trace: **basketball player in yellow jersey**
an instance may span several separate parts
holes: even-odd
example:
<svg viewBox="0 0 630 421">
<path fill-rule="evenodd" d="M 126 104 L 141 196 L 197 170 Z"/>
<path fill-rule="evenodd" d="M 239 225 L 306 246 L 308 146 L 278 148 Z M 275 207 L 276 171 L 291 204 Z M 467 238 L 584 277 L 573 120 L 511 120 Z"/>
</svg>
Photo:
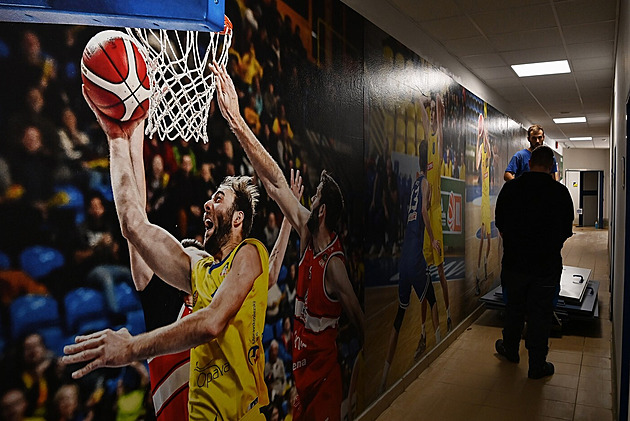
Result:
<svg viewBox="0 0 630 421">
<path fill-rule="evenodd" d="M 115 332 L 107 330 L 76 338 L 76 344 L 65 347 L 64 361 L 68 364 L 89 361 L 86 365 L 72 374 L 75 380 L 101 367 L 119 367 L 134 361 L 195 348 L 191 353 L 191 368 L 189 409 L 190 419 L 207 420 L 265 419 L 259 409 L 268 403 L 268 394 L 264 379 L 264 358 L 262 340 L 269 279 L 268 251 L 256 240 L 246 238 L 252 226 L 258 192 L 249 177 L 229 177 L 224 180 L 210 200 L 204 204 L 204 251 L 185 250 L 177 240 L 160 227 L 149 223 L 137 186 L 144 182 L 142 159 L 143 125 L 141 120 L 122 123 L 108 119 L 88 100 L 108 139 L 110 150 L 110 169 L 115 203 L 122 231 L 133 248 L 131 266 L 144 263 L 158 276 L 175 287 L 193 295 L 194 312 L 172 324 L 137 336 L 131 336 L 125 328 Z M 284 252 L 276 256 L 282 260 Z"/>
<path fill-rule="evenodd" d="M 481 174 L 481 185 L 482 189 L 481 200 L 481 225 L 480 242 L 476 277 L 475 294 L 477 295 L 481 294 L 480 281 L 487 279 L 487 260 L 490 252 L 491 226 L 490 193 L 489 167 L 490 161 L 490 145 L 483 115 L 480 113 L 478 123 L 478 132 L 476 148 L 476 168 Z M 487 239 L 487 247 L 484 259 L 483 276 L 479 273 L 481 270 L 481 262 L 484 239 Z"/>
<path fill-rule="evenodd" d="M 427 178 L 429 185 L 429 218 L 434 238 L 430 238 L 429 232 L 425 230 L 423 252 L 428 266 L 432 265 L 437 267 L 445 304 L 447 319 L 447 331 L 451 331 L 452 325 L 447 282 L 444 269 L 444 250 L 442 224 L 441 191 L 441 178 L 443 162 L 442 152 L 443 144 L 443 133 L 442 129 L 444 112 L 444 107 L 440 94 L 434 99 L 426 98 L 424 102 L 430 102 L 430 118 L 427 112 L 425 104 L 419 108 L 425 137 L 428 143 L 428 155 Z M 422 332 L 417 354 L 421 353 L 426 340 L 424 327 L 427 301 L 423 299 L 422 306 Z M 439 326 L 435 333 L 437 343 L 441 340 Z M 433 239 L 437 240 L 440 246 L 437 250 L 431 243 Z"/>
</svg>

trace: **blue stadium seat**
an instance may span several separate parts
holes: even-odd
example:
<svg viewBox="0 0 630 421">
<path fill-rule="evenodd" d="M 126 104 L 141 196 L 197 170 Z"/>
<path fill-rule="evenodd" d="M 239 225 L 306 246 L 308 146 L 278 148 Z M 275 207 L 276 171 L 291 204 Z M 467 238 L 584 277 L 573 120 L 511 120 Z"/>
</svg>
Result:
<svg viewBox="0 0 630 421">
<path fill-rule="evenodd" d="M 274 336 L 277 340 L 280 340 L 282 334 L 283 326 L 283 319 L 281 318 L 273 324 Z"/>
<path fill-rule="evenodd" d="M 0 270 L 3 270 L 10 269 L 11 265 L 10 259 L 8 255 L 0 251 Z"/>
<path fill-rule="evenodd" d="M 120 282 L 114 286 L 114 291 L 118 305 L 118 308 L 121 313 L 127 313 L 133 311 L 142 309 L 141 303 L 137 294 L 135 290 L 125 282 Z"/>
<path fill-rule="evenodd" d="M 271 341 L 274 337 L 273 331 L 273 327 L 269 324 L 265 323 L 262 340 L 264 349 L 267 349 Z"/>
<path fill-rule="evenodd" d="M 110 322 L 107 316 L 105 301 L 103 295 L 100 291 L 91 288 L 81 287 L 67 293 L 64 298 L 64 302 L 66 315 L 66 327 L 68 332 L 75 332 L 80 334 L 103 329 L 110 326 Z"/>
<path fill-rule="evenodd" d="M 126 314 L 126 328 L 132 335 L 136 335 L 142 333 L 146 331 L 144 316 L 143 310 L 139 310 L 131 311 Z"/>
<path fill-rule="evenodd" d="M 62 329 L 61 326 L 53 326 L 36 330 L 42 336 L 45 346 L 50 350 L 57 356 L 63 355 L 63 348 L 65 345 L 66 338 Z"/>
<path fill-rule="evenodd" d="M 82 223 L 85 219 L 84 197 L 81 191 L 75 186 L 71 184 L 66 184 L 62 185 L 57 185 L 53 188 L 55 193 L 66 193 L 68 201 L 65 203 L 59 206 L 59 208 L 64 209 L 69 209 L 73 211 L 75 216 L 75 223 L 78 224 Z"/>
<path fill-rule="evenodd" d="M 38 246 L 34 246 L 28 247 L 22 251 L 19 257 L 21 268 L 30 276 L 35 279 L 39 279 L 47 275 L 54 270 L 63 266 L 65 262 L 63 255 L 59 250 L 49 247 L 36 245 Z"/>
<path fill-rule="evenodd" d="M 11 335 L 14 340 L 26 334 L 34 332 L 47 327 L 60 326 L 61 322 L 58 309 L 58 305 L 55 299 L 49 296 L 31 294 L 17 297 L 10 305 L 10 317 Z"/>
</svg>

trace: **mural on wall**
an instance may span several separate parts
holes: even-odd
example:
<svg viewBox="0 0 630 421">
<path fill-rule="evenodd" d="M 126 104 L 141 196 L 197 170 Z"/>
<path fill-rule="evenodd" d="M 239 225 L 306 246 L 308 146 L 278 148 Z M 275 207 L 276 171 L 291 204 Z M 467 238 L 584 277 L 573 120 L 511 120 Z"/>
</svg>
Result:
<svg viewBox="0 0 630 421">
<path fill-rule="evenodd" d="M 449 76 L 371 24 L 365 24 L 366 155 L 365 160 L 368 200 L 365 264 L 365 313 L 368 326 L 365 350 L 366 365 L 374 368 L 372 381 L 365 385 L 366 401 L 371 401 L 395 382 L 478 306 L 478 297 L 497 285 L 500 274 L 501 243 L 494 222 L 494 205 L 503 181 L 503 174 L 510 157 L 524 142 L 524 131 L 519 125 L 452 80 Z"/>
<path fill-rule="evenodd" d="M 277 2 L 277 7 L 265 3 L 248 14 L 231 1 L 226 5 L 236 33 L 228 66 L 240 99 L 240 109 L 251 129 L 288 177 L 291 168 L 301 169 L 305 191 L 300 203 L 310 210 L 323 170 L 329 171 L 341 189 L 345 204 L 336 232 L 342 245 L 350 291 L 364 312 L 364 333 L 328 288 L 318 298 L 331 298 L 337 312 L 325 342 L 331 374 L 310 372 L 310 383 L 298 399 L 296 373 L 310 363 L 311 355 L 293 353 L 304 339 L 296 335 L 295 318 L 327 316 L 302 310 L 308 294 L 300 292 L 300 239 L 293 233 L 277 283 L 270 289 L 263 340 L 267 369 L 265 375 L 271 405 L 264 410 L 281 418 L 322 403 L 343 418 L 360 413 L 442 340 L 478 306 L 478 297 L 497 284 L 500 274 L 501 242 L 493 222 L 495 199 L 503 183 L 503 172 L 513 153 L 527 145 L 522 127 L 339 2 Z M 83 46 L 99 28 L 2 24 L 0 28 L 1 66 L 13 75 L 0 101 L 0 126 L 7 135 L 0 142 L 0 164 L 6 164 L 11 182 L 0 178 L 0 249 L 8 257 L 0 279 L 19 285 L 4 296 L 3 367 L 10 367 L 4 386 L 27 369 L 19 357 L 20 341 L 26 331 L 43 333 L 47 360 L 56 365 L 63 346 L 81 332 L 68 318 L 67 295 L 84 286 L 100 293 L 106 281 L 91 273 L 96 267 L 114 266 L 116 291 L 133 289 L 126 241 L 120 233 L 109 184 L 107 143 L 81 95 L 79 63 Z M 144 140 L 148 219 L 168 230 L 177 239 L 202 237 L 199 208 L 226 175 L 255 175 L 252 167 L 215 105 L 208 124 L 209 145 Z M 80 384 L 82 396 L 98 396 L 89 409 L 100 419 L 113 419 L 111 403 L 120 398 L 114 385 L 126 379 L 139 390 L 147 390 L 140 380 L 146 374 L 141 364 L 129 369 L 101 371 Z M 44 327 L 33 325 L 16 334 L 10 302 L 24 291 L 47 293 L 58 309 Z M 126 326 L 134 335 L 155 325 L 151 320 L 143 326 L 139 300 L 132 309 L 117 310 L 115 298 L 91 316 L 110 327 Z M 272 249 L 282 218 L 278 205 L 263 192 L 251 234 Z M 48 246 L 46 271 L 29 272 L 20 257 L 28 247 Z M 328 256 L 322 256 L 314 267 L 326 268 Z M 318 395 L 321 390 L 334 391 L 334 397 Z M 27 278 L 14 278 L 24 268 Z M 45 412 L 42 406 L 29 410 Z"/>
<path fill-rule="evenodd" d="M 10 76 L 0 100 L 0 127 L 6 135 L 0 142 L 0 165 L 12 177 L 0 179 L 0 246 L 3 270 L 0 274 L 1 285 L 14 285 L 3 296 L 2 328 L 0 334 L 1 369 L 0 394 L 19 385 L 34 363 L 21 355 L 31 346 L 41 350 L 37 357 L 59 370 L 50 370 L 47 390 L 28 403 L 27 414 L 46 414 L 61 383 L 67 382 L 79 385 L 81 405 L 98 420 L 116 419 L 116 403 L 131 394 L 140 397 L 137 413 L 154 410 L 143 397 L 148 391 L 146 366 L 140 363 L 126 369 L 98 370 L 78 384 L 68 374 L 77 368 L 59 365 L 63 346 L 73 342 L 75 335 L 106 327 L 127 327 L 133 335 L 175 320 L 182 305 L 178 291 L 170 289 L 175 315 L 162 311 L 160 324 L 144 312 L 131 279 L 127 241 L 121 236 L 108 175 L 108 144 L 81 94 L 80 62 L 83 48 L 92 35 L 106 28 L 42 25 L 1 24 L 0 29 L 0 67 Z M 338 237 L 340 247 L 331 251 L 317 243 L 312 266 L 301 265 L 300 246 L 308 242 L 293 234 L 276 284 L 269 291 L 262 339 L 266 364 L 264 376 L 271 404 L 263 410 L 268 415 L 307 417 L 326 408 L 336 420 L 355 410 L 363 381 L 358 381 L 357 360 L 362 343 L 363 263 L 363 140 L 362 19 L 340 2 L 315 2 L 308 6 L 281 2 L 259 5 L 248 13 L 234 2 L 226 2 L 226 12 L 234 25 L 234 37 L 227 68 L 239 96 L 239 105 L 248 125 L 288 178 L 291 168 L 302 171 L 304 193 L 300 203 L 310 210 L 324 168 L 338 184 L 346 204 L 328 242 Z M 148 218 L 178 238 L 203 238 L 202 207 L 226 175 L 254 175 L 254 170 L 214 103 L 208 125 L 210 144 L 144 140 Z M 272 250 L 282 218 L 280 208 L 262 192 L 251 234 Z M 17 301 L 13 309 L 10 303 L 23 292 L 45 293 L 50 310 L 45 321 L 28 320 L 18 332 Z M 346 269 L 333 287 L 322 280 L 329 264 L 338 259 Z M 33 246 L 47 246 L 36 250 L 46 264 L 35 262 L 36 272 L 23 262 L 22 254 Z M 92 323 L 77 323 L 70 297 L 95 298 L 82 304 L 82 316 Z M 126 307 L 117 306 L 120 291 L 126 292 Z M 211 374 L 222 377 L 227 372 L 224 366 Z M 339 297 L 340 282 L 345 296 Z"/>
</svg>

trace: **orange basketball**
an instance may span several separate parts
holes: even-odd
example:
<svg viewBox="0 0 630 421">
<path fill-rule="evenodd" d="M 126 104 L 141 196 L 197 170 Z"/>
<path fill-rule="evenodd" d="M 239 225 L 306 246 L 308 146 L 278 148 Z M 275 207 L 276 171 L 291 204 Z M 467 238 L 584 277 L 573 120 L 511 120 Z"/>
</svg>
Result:
<svg viewBox="0 0 630 421">
<path fill-rule="evenodd" d="M 151 86 L 146 63 L 132 38 L 122 32 L 110 30 L 98 33 L 89 41 L 84 50 L 81 63 L 82 78 L 86 93 L 92 102 L 106 115 L 116 120 L 127 121 L 142 118 L 148 113 Z"/>
</svg>

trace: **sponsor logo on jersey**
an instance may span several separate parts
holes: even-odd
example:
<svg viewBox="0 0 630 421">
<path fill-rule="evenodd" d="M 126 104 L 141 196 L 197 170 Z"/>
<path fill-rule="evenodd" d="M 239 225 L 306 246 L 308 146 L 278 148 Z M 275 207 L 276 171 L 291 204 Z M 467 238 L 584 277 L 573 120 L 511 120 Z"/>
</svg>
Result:
<svg viewBox="0 0 630 421">
<path fill-rule="evenodd" d="M 294 362 L 292 367 L 292 371 L 296 371 L 296 370 L 307 366 L 307 361 L 304 357 L 304 359 Z"/>
<path fill-rule="evenodd" d="M 250 348 L 248 352 L 248 356 L 247 356 L 249 364 L 253 366 L 258 361 L 259 355 L 259 350 L 261 348 L 257 345 L 255 345 Z"/>
<path fill-rule="evenodd" d="M 199 368 L 198 361 L 194 369 L 196 378 L 195 380 L 197 387 L 209 387 L 213 381 L 218 379 L 230 371 L 230 366 L 227 362 L 219 365 L 211 363 Z"/>
<path fill-rule="evenodd" d="M 220 276 L 225 277 L 229 271 L 229 264 L 225 266 L 224 267 L 221 271 Z"/>
</svg>

